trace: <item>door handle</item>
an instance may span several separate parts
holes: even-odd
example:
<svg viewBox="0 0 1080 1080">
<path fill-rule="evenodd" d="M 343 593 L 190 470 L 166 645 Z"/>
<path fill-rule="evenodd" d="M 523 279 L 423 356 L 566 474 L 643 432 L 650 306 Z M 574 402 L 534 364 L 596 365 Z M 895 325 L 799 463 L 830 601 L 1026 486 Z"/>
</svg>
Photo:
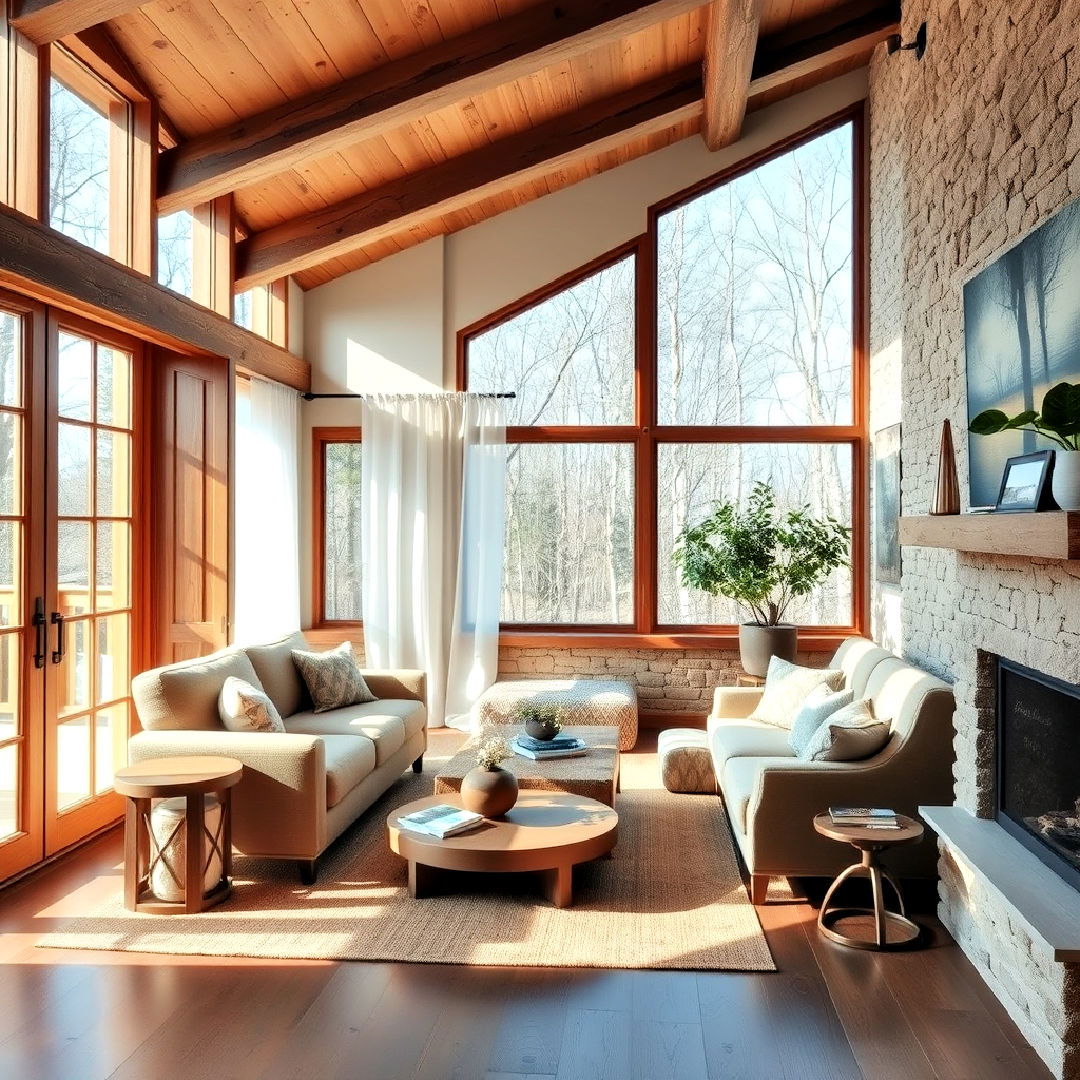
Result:
<svg viewBox="0 0 1080 1080">
<path fill-rule="evenodd" d="M 64 615 L 54 610 L 51 614 L 51 622 L 57 627 L 56 648 L 52 653 L 52 663 L 57 664 L 61 663 L 64 657 L 65 647 L 65 635 L 64 630 L 65 624 Z"/>
<path fill-rule="evenodd" d="M 36 597 L 35 606 L 32 622 L 35 628 L 35 639 L 34 666 L 38 669 L 43 668 L 45 664 L 46 632 L 46 620 L 44 610 L 44 601 L 42 597 Z"/>
</svg>

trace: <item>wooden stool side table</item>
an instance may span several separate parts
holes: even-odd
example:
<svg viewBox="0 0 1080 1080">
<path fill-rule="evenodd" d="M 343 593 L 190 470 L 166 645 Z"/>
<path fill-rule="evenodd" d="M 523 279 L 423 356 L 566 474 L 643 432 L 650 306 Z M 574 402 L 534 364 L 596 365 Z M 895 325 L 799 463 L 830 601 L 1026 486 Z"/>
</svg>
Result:
<svg viewBox="0 0 1080 1080">
<path fill-rule="evenodd" d="M 129 910 L 156 914 L 197 913 L 208 909 L 225 899 L 231 893 L 231 791 L 241 778 L 244 766 L 236 759 L 214 756 L 183 757 L 151 759 L 117 770 L 114 779 L 114 789 L 127 799 L 125 824 L 124 905 Z M 150 875 L 156 860 L 162 857 L 164 847 L 151 855 L 151 816 L 153 800 L 177 797 L 185 798 L 185 895 L 182 901 L 161 900 L 149 888 Z M 208 835 L 205 823 L 205 797 L 208 793 L 216 795 L 221 807 L 220 822 L 215 835 Z M 204 875 L 216 851 L 221 856 L 222 872 L 218 885 L 207 894 L 203 891 Z"/>
<path fill-rule="evenodd" d="M 819 910 L 818 927 L 821 934 L 830 940 L 849 947 L 880 951 L 909 947 L 921 936 L 922 928 L 907 917 L 901 892 L 897 884 L 878 859 L 879 853 L 893 846 L 921 839 L 924 831 L 922 824 L 907 816 L 897 815 L 900 829 L 869 828 L 857 825 L 835 825 L 827 812 L 815 816 L 813 824 L 818 833 L 831 839 L 850 844 L 861 852 L 861 860 L 843 870 L 828 889 Z M 862 874 L 870 880 L 873 902 L 873 908 L 842 907 L 830 908 L 831 899 L 843 881 Z M 868 915 L 874 918 L 875 935 L 873 940 L 846 935 L 833 927 L 842 919 Z M 883 882 L 888 883 L 896 895 L 899 911 L 891 911 L 885 905 Z M 889 941 L 889 929 L 897 931 L 899 936 Z"/>
</svg>

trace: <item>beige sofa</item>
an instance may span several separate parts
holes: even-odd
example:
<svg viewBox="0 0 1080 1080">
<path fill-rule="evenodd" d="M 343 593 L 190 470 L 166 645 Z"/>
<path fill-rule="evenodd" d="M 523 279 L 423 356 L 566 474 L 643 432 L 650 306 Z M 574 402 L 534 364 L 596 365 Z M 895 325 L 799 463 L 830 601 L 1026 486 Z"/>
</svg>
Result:
<svg viewBox="0 0 1080 1080">
<path fill-rule="evenodd" d="M 131 762 L 157 757 L 216 754 L 237 758 L 246 768 L 233 796 L 232 845 L 246 854 L 300 861 L 303 881 L 314 882 L 317 857 L 410 766 L 419 773 L 426 746 L 425 674 L 420 671 L 364 671 L 365 680 L 379 700 L 316 714 L 291 656 L 292 649 L 310 649 L 302 633 L 268 645 L 225 651 L 141 673 L 132 681 L 132 692 L 143 730 L 128 742 Z M 218 695 L 227 677 L 236 676 L 264 689 L 283 718 L 287 733 L 238 733 L 225 730 L 218 715 Z"/>
<path fill-rule="evenodd" d="M 859 762 L 802 761 L 789 749 L 787 730 L 749 719 L 763 692 L 756 688 L 717 688 L 708 725 L 708 741 L 717 783 L 727 807 L 731 827 L 750 874 L 753 903 L 763 903 L 770 876 L 833 876 L 857 858 L 853 848 L 819 836 L 812 827 L 812 817 L 832 806 L 885 806 L 916 817 L 918 804 L 946 805 L 952 802 L 953 725 L 954 698 L 950 686 L 863 638 L 855 637 L 843 642 L 828 666 L 844 670 L 846 684 L 858 697 L 871 699 L 876 716 L 892 721 L 891 739 L 879 754 Z M 899 875 L 932 877 L 936 866 L 936 838 L 928 831 L 922 842 L 897 848 L 888 855 L 889 866 Z"/>
</svg>

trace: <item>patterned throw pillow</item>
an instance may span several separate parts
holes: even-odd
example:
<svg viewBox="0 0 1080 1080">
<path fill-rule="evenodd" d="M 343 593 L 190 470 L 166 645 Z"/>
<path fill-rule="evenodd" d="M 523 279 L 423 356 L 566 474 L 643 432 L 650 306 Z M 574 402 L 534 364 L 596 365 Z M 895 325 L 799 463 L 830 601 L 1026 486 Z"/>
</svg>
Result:
<svg viewBox="0 0 1080 1080">
<path fill-rule="evenodd" d="M 261 689 L 244 680 L 230 675 L 225 681 L 219 694 L 218 707 L 220 717 L 226 729 L 238 732 L 272 732 L 285 733 L 285 728 L 281 716 L 268 695 Z"/>
<path fill-rule="evenodd" d="M 785 729 L 790 729 L 796 714 L 811 692 L 819 686 L 824 685 L 834 692 L 843 688 L 844 673 L 837 669 L 821 669 L 801 667 L 775 656 L 770 661 L 762 696 L 750 718 Z"/>
<path fill-rule="evenodd" d="M 316 713 L 361 703 L 378 700 L 368 687 L 353 655 L 351 642 L 344 642 L 335 649 L 320 653 L 292 650 L 292 657 L 310 693 Z"/>
<path fill-rule="evenodd" d="M 788 742 L 790 747 L 797 756 L 803 752 L 813 736 L 825 721 L 834 713 L 852 704 L 853 700 L 853 690 L 845 690 L 833 693 L 826 684 L 821 684 L 812 691 L 796 714 L 791 726 Z"/>
<path fill-rule="evenodd" d="M 803 760 L 848 762 L 866 759 L 879 752 L 890 739 L 890 722 L 875 719 L 870 701 L 864 699 L 855 702 L 830 716 L 814 734 L 800 756 Z"/>
</svg>

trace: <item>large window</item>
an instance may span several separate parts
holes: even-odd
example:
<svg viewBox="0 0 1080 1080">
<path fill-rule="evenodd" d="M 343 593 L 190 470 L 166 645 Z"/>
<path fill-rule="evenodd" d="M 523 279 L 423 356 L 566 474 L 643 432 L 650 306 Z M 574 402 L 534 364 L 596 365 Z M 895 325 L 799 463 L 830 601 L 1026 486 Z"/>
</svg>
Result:
<svg viewBox="0 0 1080 1080">
<path fill-rule="evenodd" d="M 855 527 L 852 567 L 837 572 L 788 614 L 802 625 L 848 629 L 862 623 L 866 428 L 865 381 L 860 336 L 861 262 L 856 246 L 858 116 L 805 135 L 752 166 L 713 181 L 654 209 L 645 237 L 460 334 L 462 384 L 477 392 L 516 391 L 509 407 L 504 627 L 673 634 L 725 631 L 743 615 L 731 603 L 683 588 L 671 559 L 679 530 L 703 518 L 718 500 L 743 501 L 759 479 L 772 483 L 781 509 L 805 506 Z"/>
<path fill-rule="evenodd" d="M 180 211 L 158 218 L 157 280 L 160 284 L 189 298 L 193 296 L 194 276 L 194 217 L 189 211 Z"/>
</svg>

